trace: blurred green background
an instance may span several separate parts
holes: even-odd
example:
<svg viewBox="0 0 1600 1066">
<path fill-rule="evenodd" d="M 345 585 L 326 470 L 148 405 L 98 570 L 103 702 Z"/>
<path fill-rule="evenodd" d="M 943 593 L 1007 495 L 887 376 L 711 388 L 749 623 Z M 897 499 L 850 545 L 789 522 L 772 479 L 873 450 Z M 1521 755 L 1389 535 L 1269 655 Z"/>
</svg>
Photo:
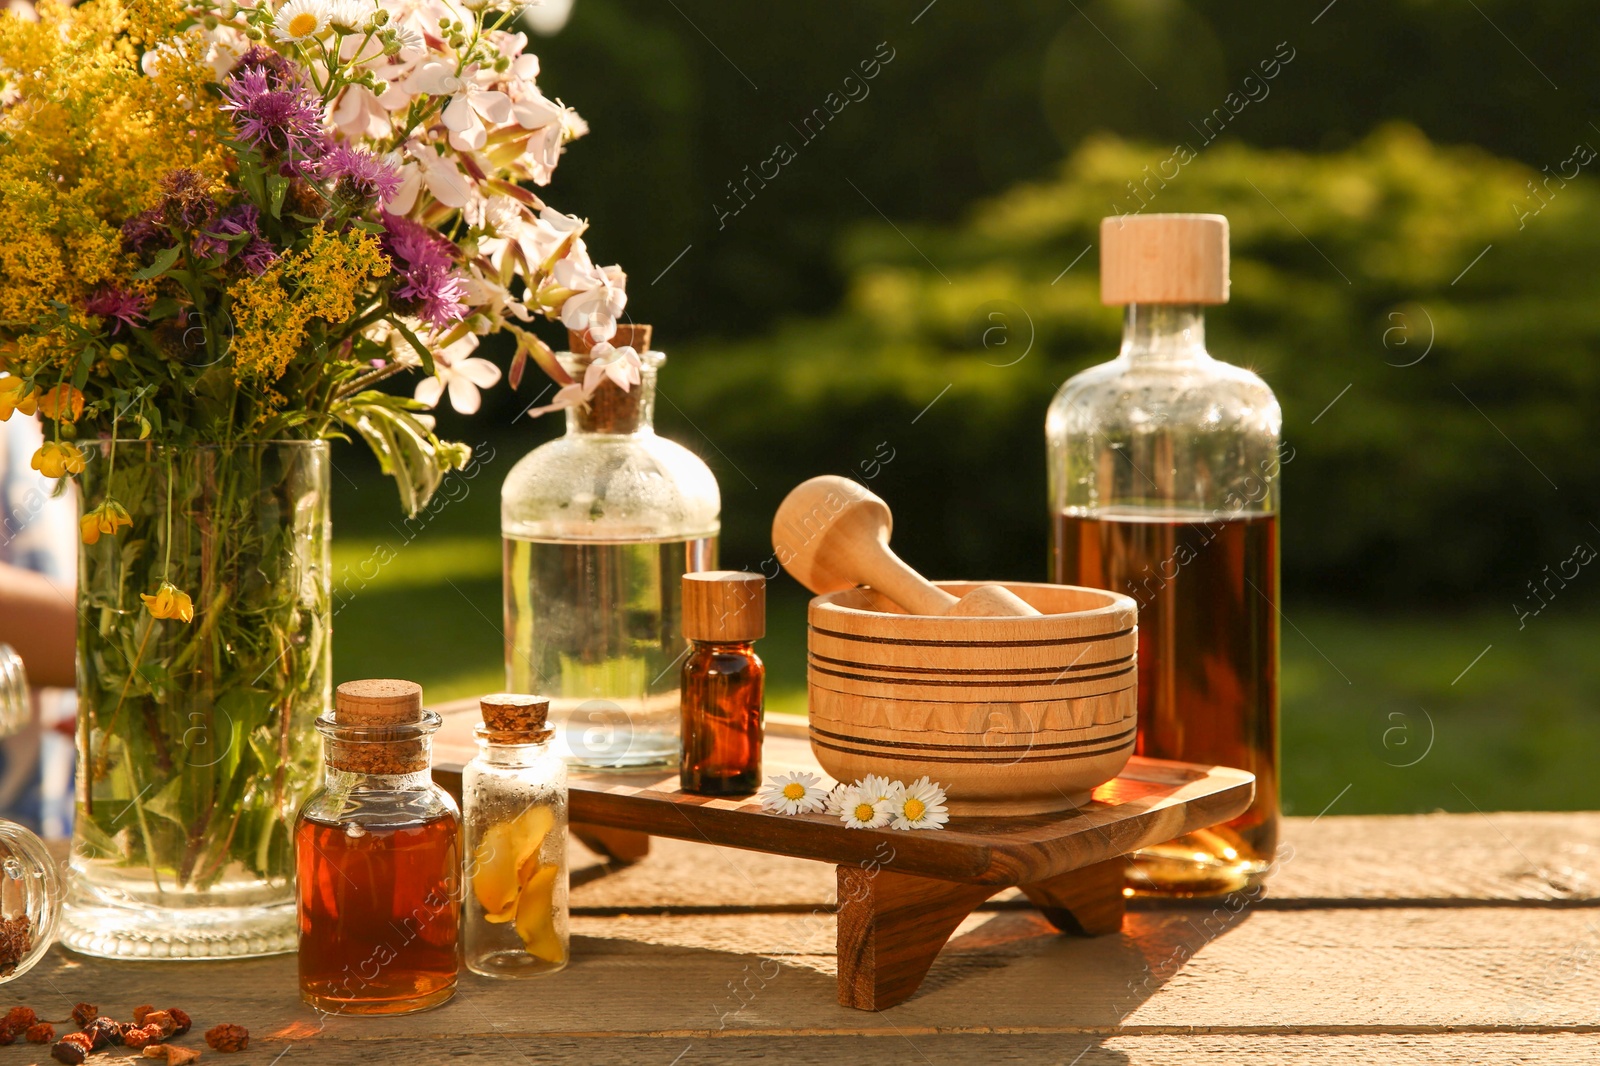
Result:
<svg viewBox="0 0 1600 1066">
<path fill-rule="evenodd" d="M 571 147 L 548 194 L 555 206 L 591 218 L 594 255 L 629 270 L 630 315 L 653 324 L 665 352 L 657 427 L 705 457 L 724 490 L 723 565 L 753 567 L 766 557 L 772 509 L 794 483 L 823 471 L 864 477 L 896 509 L 896 549 L 922 571 L 941 576 L 1041 579 L 1046 568 L 1043 411 L 1062 380 L 1115 354 L 1120 314 L 1098 303 L 1097 234 L 1101 217 L 1127 211 L 1217 211 L 1232 220 L 1233 302 L 1208 316 L 1212 353 L 1258 370 L 1279 394 L 1295 459 L 1284 469 L 1283 778 L 1287 810 L 1356 812 L 1600 807 L 1600 776 L 1582 772 L 1600 738 L 1600 572 L 1552 579 L 1580 544 L 1600 545 L 1600 477 L 1589 422 L 1600 409 L 1600 184 L 1595 183 L 1599 81 L 1583 53 L 1596 16 L 1577 2 L 1202 4 L 1172 0 L 804 5 L 578 0 L 560 32 L 535 39 L 546 91 L 580 109 L 594 132 Z M 362 449 L 340 448 L 336 517 L 336 666 L 340 678 L 398 673 L 421 680 L 436 699 L 501 687 L 498 485 L 513 462 L 563 426 L 517 417 L 546 383 L 530 379 L 518 395 L 500 386 L 473 419 L 440 412 L 441 433 L 478 445 L 481 464 L 422 517 L 408 522 Z M 804 594 L 786 577 L 774 586 L 767 641 L 772 710 L 804 712 Z"/>
</svg>

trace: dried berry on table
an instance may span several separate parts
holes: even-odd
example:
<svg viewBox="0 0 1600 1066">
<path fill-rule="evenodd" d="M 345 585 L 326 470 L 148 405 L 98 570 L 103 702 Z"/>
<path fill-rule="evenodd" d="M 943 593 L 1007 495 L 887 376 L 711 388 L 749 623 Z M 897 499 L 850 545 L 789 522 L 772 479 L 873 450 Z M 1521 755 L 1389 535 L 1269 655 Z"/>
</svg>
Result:
<svg viewBox="0 0 1600 1066">
<path fill-rule="evenodd" d="M 143 1023 L 145 1027 L 157 1029 L 164 1036 L 178 1035 L 179 1023 L 170 1011 L 153 1011 L 146 1014 Z M 184 1015 L 185 1023 L 188 1015 Z M 188 1026 L 184 1026 L 185 1032 Z"/>
<path fill-rule="evenodd" d="M 71 1013 L 72 1019 L 81 1027 L 86 1027 L 98 1017 L 99 1011 L 97 1006 L 89 1003 L 77 1003 Z"/>
<path fill-rule="evenodd" d="M 91 1039 L 93 1050 L 98 1051 L 110 1046 L 122 1043 L 121 1026 L 117 1022 L 105 1017 L 97 1017 L 84 1028 L 83 1032 Z"/>
<path fill-rule="evenodd" d="M 0 1046 L 13 1044 L 19 1032 L 3 1022 L 0 1022 Z"/>
<path fill-rule="evenodd" d="M 25 1037 L 28 1042 L 38 1044 L 51 1043 L 55 1037 L 54 1026 L 47 1022 L 36 1022 L 25 1029 Z"/>
<path fill-rule="evenodd" d="M 175 1045 L 160 1044 L 147 1046 L 142 1053 L 145 1058 L 163 1059 L 171 1066 L 183 1066 L 188 1063 L 192 1063 L 200 1057 L 200 1053 L 197 1049 L 186 1048 Z"/>
<path fill-rule="evenodd" d="M 192 1021 L 189 1015 L 181 1009 L 175 1008 L 168 1008 L 166 1012 L 171 1018 L 176 1027 L 172 1035 L 181 1036 L 189 1032 L 192 1026 Z"/>
<path fill-rule="evenodd" d="M 91 1038 L 82 1033 L 70 1033 L 65 1036 L 52 1047 L 52 1057 L 58 1061 L 73 1066 L 82 1063 L 92 1050 Z"/>
<path fill-rule="evenodd" d="M 12 1008 L 5 1016 L 4 1024 L 15 1030 L 24 1030 L 38 1021 L 37 1015 L 33 1008 L 22 1006 Z"/>
<path fill-rule="evenodd" d="M 220 1024 L 205 1032 L 205 1041 L 210 1047 L 221 1052 L 235 1052 L 245 1050 L 249 1042 L 249 1033 L 245 1027 L 234 1024 Z"/>
<path fill-rule="evenodd" d="M 165 1039 L 165 1035 L 157 1026 L 140 1026 L 128 1025 L 123 1028 L 123 1042 L 125 1046 L 136 1050 L 144 1048 L 149 1045 L 159 1043 Z"/>
<path fill-rule="evenodd" d="M 132 1016 L 135 1024 L 141 1026 L 145 1025 L 147 1016 L 156 1009 L 152 1005 L 146 1004 L 135 1007 L 132 1012 Z"/>
<path fill-rule="evenodd" d="M 24 915 L 11 918 L 0 919 L 0 977 L 7 976 L 14 972 L 17 966 L 32 951 L 33 941 L 31 922 Z"/>
</svg>

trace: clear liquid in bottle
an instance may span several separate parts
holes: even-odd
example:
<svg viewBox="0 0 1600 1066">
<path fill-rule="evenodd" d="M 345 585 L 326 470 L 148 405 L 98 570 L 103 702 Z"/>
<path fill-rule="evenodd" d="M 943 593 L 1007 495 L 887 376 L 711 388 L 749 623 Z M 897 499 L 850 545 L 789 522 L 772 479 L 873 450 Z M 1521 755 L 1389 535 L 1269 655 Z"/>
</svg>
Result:
<svg viewBox="0 0 1600 1066">
<path fill-rule="evenodd" d="M 715 567 L 716 535 L 654 541 L 598 542 L 520 539 L 509 535 L 504 538 L 508 679 L 512 691 L 536 692 L 550 697 L 555 750 L 573 763 L 593 767 L 627 768 L 675 763 L 679 752 L 679 679 L 682 660 L 689 646 L 682 634 L 681 585 L 683 574 Z"/>
</svg>

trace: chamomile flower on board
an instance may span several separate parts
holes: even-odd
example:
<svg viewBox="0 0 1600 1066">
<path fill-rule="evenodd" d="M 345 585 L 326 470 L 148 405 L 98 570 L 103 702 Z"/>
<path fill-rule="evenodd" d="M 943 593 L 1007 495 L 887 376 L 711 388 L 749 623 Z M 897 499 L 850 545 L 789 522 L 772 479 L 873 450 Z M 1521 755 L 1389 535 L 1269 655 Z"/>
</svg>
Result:
<svg viewBox="0 0 1600 1066">
<path fill-rule="evenodd" d="M 764 810 L 791 815 L 816 812 L 822 810 L 828 802 L 829 793 L 819 786 L 821 778 L 814 774 L 803 772 L 792 772 L 787 774 L 770 775 L 757 798 Z"/>
<path fill-rule="evenodd" d="M 865 796 L 874 801 L 881 799 L 893 801 L 898 790 L 902 787 L 899 782 L 891 781 L 887 776 L 870 774 L 855 783 L 855 787 Z"/>
<path fill-rule="evenodd" d="M 870 798 L 868 793 L 864 793 L 859 786 L 849 786 L 840 797 L 839 802 L 841 819 L 847 827 L 863 829 L 880 828 L 887 824 L 892 816 L 891 804 L 887 798 Z"/>
<path fill-rule="evenodd" d="M 911 784 L 902 786 L 892 805 L 891 825 L 898 830 L 929 829 L 941 829 L 949 817 L 945 802 L 947 797 L 943 789 L 925 776 Z"/>
<path fill-rule="evenodd" d="M 276 14 L 273 25 L 273 34 L 280 42 L 293 43 L 309 40 L 328 29 L 330 17 L 329 5 L 323 0 L 289 0 Z"/>
</svg>

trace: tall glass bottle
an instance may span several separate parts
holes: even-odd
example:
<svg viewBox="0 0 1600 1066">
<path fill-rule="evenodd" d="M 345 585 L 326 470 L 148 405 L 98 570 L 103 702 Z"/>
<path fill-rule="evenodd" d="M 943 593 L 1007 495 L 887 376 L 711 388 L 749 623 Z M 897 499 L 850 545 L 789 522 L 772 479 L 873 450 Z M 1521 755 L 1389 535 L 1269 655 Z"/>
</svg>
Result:
<svg viewBox="0 0 1600 1066">
<path fill-rule="evenodd" d="M 567 434 L 534 450 L 514 466 L 501 489 L 508 689 L 549 695 L 557 749 L 572 764 L 592 768 L 676 765 L 679 753 L 679 661 L 686 648 L 681 625 L 680 583 L 684 573 L 715 568 L 721 497 L 714 476 L 702 460 L 684 447 L 657 435 L 653 427 L 656 376 L 666 356 L 650 349 L 650 326 L 621 326 L 611 344 L 632 347 L 641 355 L 640 383 L 626 390 L 605 378 L 587 405 L 567 411 Z M 581 381 L 594 357 L 581 335 L 573 334 L 573 351 L 557 356 L 569 373 Z"/>
<path fill-rule="evenodd" d="M 1281 412 L 1273 393 L 1254 372 L 1213 359 L 1205 345 L 1203 305 L 1225 303 L 1228 295 L 1228 221 L 1218 215 L 1143 215 L 1105 219 L 1101 228 L 1102 302 L 1126 306 L 1123 343 L 1117 358 L 1071 377 L 1050 405 L 1047 426 L 1053 530 L 1052 579 L 1122 592 L 1138 601 L 1138 754 L 1243 768 L 1257 775 L 1256 797 L 1249 810 L 1229 823 L 1137 852 L 1130 862 L 1127 887 L 1140 894 L 1195 895 L 1234 891 L 1258 883 L 1271 864 L 1278 837 L 1278 508 Z"/>
</svg>

